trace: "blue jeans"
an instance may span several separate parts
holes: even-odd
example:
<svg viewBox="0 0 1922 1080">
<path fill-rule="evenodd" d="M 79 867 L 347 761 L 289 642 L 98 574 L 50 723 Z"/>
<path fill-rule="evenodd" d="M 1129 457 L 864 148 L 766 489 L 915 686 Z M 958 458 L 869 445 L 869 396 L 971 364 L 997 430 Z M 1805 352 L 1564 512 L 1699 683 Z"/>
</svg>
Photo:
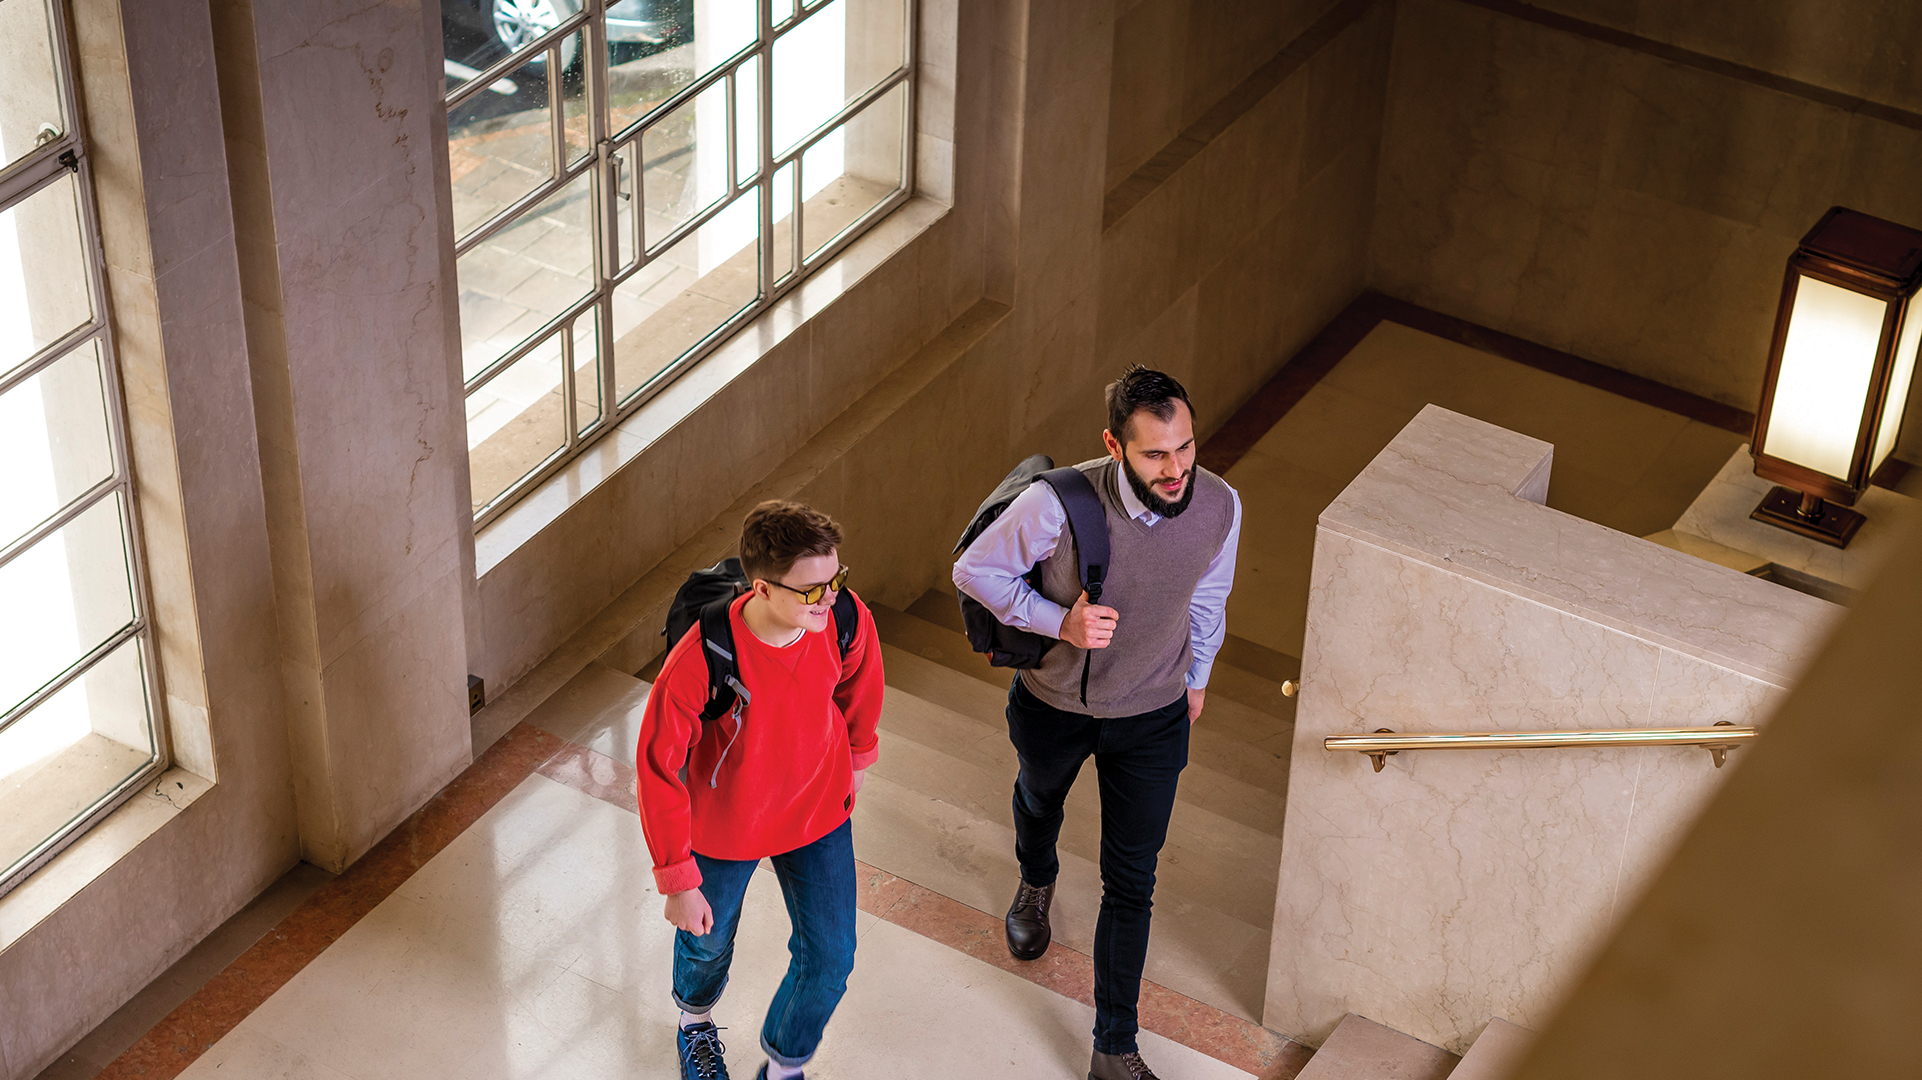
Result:
<svg viewBox="0 0 1922 1080">
<path fill-rule="evenodd" d="M 1031 694 L 1017 674 L 1011 686 L 1007 710 L 1010 735 L 1020 762 L 1012 800 L 1017 856 L 1023 881 L 1039 887 L 1055 883 L 1059 868 L 1056 843 L 1064 817 L 1064 803 L 1082 765 L 1090 755 L 1096 759 L 1101 807 L 1100 871 L 1103 889 L 1094 939 L 1095 1009 L 1094 1050 L 1117 1055 L 1137 1050 L 1138 1000 L 1149 937 L 1159 852 L 1165 841 L 1180 775 L 1187 762 L 1190 730 L 1186 694 L 1163 708 L 1130 717 L 1101 719 L 1056 709 Z"/>
<path fill-rule="evenodd" d="M 825 1026 L 845 992 L 856 948 L 856 879 L 851 840 L 851 821 L 810 844 L 771 858 L 793 927 L 788 946 L 792 962 L 773 1000 L 761 1032 L 761 1046 L 771 1060 L 788 1067 L 804 1066 L 817 1051 Z M 704 937 L 676 930 L 672 996 L 679 1007 L 688 1012 L 710 1012 L 725 988 L 744 897 L 759 860 L 715 860 L 697 853 L 693 855 L 704 879 L 700 888 L 712 910 L 713 926 Z"/>
</svg>

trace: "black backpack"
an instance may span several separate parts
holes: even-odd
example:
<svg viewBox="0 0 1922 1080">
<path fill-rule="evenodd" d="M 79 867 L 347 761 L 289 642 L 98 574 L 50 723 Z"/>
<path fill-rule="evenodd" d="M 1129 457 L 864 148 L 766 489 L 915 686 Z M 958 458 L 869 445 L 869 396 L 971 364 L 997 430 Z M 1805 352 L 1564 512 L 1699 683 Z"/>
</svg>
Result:
<svg viewBox="0 0 1922 1080">
<path fill-rule="evenodd" d="M 699 716 L 703 724 L 715 721 L 732 708 L 738 722 L 740 710 L 751 702 L 751 692 L 740 682 L 729 610 L 734 599 L 748 591 L 750 584 L 738 559 L 729 557 L 709 568 L 692 572 L 671 603 L 663 633 L 671 650 L 697 622 L 701 628 L 702 652 L 708 671 L 708 699 Z M 845 659 L 855 641 L 859 617 L 852 592 L 843 588 L 837 595 L 832 607 L 839 653 Z"/>
<path fill-rule="evenodd" d="M 1035 455 L 1022 461 L 994 490 L 974 514 L 953 552 L 958 555 L 973 543 L 1032 482 L 1041 481 L 1052 487 L 1066 511 L 1069 529 L 1076 547 L 1080 581 L 1091 603 L 1099 603 L 1109 559 L 1109 540 L 1103 504 L 1088 477 L 1075 467 L 1055 468 L 1047 455 Z M 1038 667 L 1057 639 L 1002 624 L 983 604 L 961 591 L 959 600 L 967 635 L 974 651 L 986 654 L 992 666 L 1025 669 Z M 1042 568 L 1035 566 L 1023 578 L 1039 592 Z M 1085 705 L 1089 663 L 1084 657 L 1081 700 Z"/>
</svg>

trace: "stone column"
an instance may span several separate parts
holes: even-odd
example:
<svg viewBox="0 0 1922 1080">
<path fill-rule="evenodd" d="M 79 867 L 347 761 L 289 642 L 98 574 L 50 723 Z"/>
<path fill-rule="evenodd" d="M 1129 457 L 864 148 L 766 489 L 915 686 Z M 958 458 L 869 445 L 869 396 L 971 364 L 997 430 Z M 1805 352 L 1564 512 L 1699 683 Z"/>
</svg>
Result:
<svg viewBox="0 0 1922 1080">
<path fill-rule="evenodd" d="M 350 863 L 470 762 L 471 740 L 466 708 L 462 549 L 472 543 L 451 265 L 437 6 L 416 0 L 370 6 L 329 0 L 295 5 L 215 0 L 213 18 L 279 617 L 280 663 L 287 700 L 302 851 L 307 860 L 336 871 Z"/>
</svg>

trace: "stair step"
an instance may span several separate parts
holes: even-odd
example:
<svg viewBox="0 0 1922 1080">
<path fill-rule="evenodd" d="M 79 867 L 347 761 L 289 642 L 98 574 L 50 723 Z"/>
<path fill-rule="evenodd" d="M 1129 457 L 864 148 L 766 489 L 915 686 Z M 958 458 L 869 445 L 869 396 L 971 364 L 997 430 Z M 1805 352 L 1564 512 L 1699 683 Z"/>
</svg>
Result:
<svg viewBox="0 0 1922 1080">
<path fill-rule="evenodd" d="M 1494 1018 L 1469 1048 L 1461 1061 L 1449 1075 L 1449 1080 L 1504 1080 L 1520 1062 L 1534 1039 L 1534 1032 L 1499 1018 Z"/>
<path fill-rule="evenodd" d="M 1297 1080 L 1447 1080 L 1459 1059 L 1447 1051 L 1350 1012 L 1343 1019 L 1298 1075 Z"/>
<path fill-rule="evenodd" d="M 1285 761 L 1276 762 L 1263 785 L 1250 783 L 1210 765 L 1212 759 L 1226 759 L 1242 770 L 1255 771 L 1258 760 L 1251 757 L 1252 750 L 1221 745 L 1221 738 L 1198 727 L 1192 731 L 1190 761 L 1181 778 L 1178 799 L 1263 834 L 1279 838 L 1285 817 Z M 1017 765 L 1004 722 L 1006 691 L 986 687 L 976 680 L 913 654 L 884 645 L 889 685 L 953 711 L 990 736 L 995 767 L 1004 769 L 1010 780 Z M 1279 791 L 1273 781 L 1274 775 L 1280 775 Z"/>
<path fill-rule="evenodd" d="M 855 852 L 863 861 L 976 909 L 996 913 L 1005 909 L 1017 880 L 1008 790 L 1014 767 L 1005 734 L 987 731 L 973 721 L 891 685 L 881 727 L 881 753 L 856 804 Z M 1161 863 L 1155 908 L 1155 929 L 1146 972 L 1148 979 L 1252 1021 L 1260 1016 L 1265 985 L 1278 842 L 1195 809 L 1178 805 Z M 1092 784 L 1080 784 L 1072 796 L 1059 847 L 1062 866 L 1053 919 L 1057 941 L 1081 952 L 1090 952 L 1100 896 L 1098 798 Z"/>
<path fill-rule="evenodd" d="M 1285 802 L 1289 759 L 1293 737 L 1293 722 L 1262 713 L 1230 697 L 1210 696 L 1205 712 L 1191 734 L 1190 762 L 1249 786 L 1263 789 Z M 1008 669 L 991 667 L 983 657 L 969 650 L 964 637 L 905 612 L 871 605 L 884 645 L 921 657 L 968 676 L 992 688 L 992 705 L 979 695 L 966 695 L 971 706 L 957 709 L 996 726 L 1003 724 L 1006 691 L 1013 673 Z M 1230 673 L 1218 665 L 1217 673 L 1226 678 Z"/>
<path fill-rule="evenodd" d="M 882 719 L 883 753 L 872 772 L 1012 830 L 1011 786 L 1019 765 L 1005 732 L 987 727 L 892 685 Z M 1234 820 L 1178 795 L 1161 858 L 1159 877 L 1164 888 L 1216 908 L 1255 926 L 1271 925 L 1280 854 L 1280 837 Z M 1099 788 L 1086 769 L 1071 791 L 1059 846 L 1094 862 L 1100 858 Z M 1184 776 L 1183 791 L 1208 786 L 1194 777 Z M 897 754 L 892 738 L 907 743 Z"/>
</svg>

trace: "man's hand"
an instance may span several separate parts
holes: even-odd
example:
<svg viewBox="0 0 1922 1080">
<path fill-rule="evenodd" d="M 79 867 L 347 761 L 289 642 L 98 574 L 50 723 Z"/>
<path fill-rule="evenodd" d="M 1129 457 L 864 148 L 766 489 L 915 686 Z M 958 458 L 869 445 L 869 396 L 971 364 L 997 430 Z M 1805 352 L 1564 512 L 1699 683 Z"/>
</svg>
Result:
<svg viewBox="0 0 1922 1080">
<path fill-rule="evenodd" d="M 863 787 L 865 780 L 866 769 L 853 770 L 852 777 L 852 781 L 851 794 L 857 794 Z"/>
<path fill-rule="evenodd" d="M 1087 594 L 1083 591 L 1062 622 L 1060 638 L 1081 649 L 1099 649 L 1107 647 L 1112 638 L 1119 612 L 1112 608 L 1090 603 Z"/>
<path fill-rule="evenodd" d="M 1205 695 L 1205 688 L 1190 688 L 1187 690 L 1188 716 L 1191 724 L 1197 721 L 1203 710 Z"/>
<path fill-rule="evenodd" d="M 698 936 L 704 936 L 711 932 L 714 923 L 711 908 L 700 889 L 696 888 L 670 894 L 666 899 L 665 918 L 679 929 Z"/>
</svg>

